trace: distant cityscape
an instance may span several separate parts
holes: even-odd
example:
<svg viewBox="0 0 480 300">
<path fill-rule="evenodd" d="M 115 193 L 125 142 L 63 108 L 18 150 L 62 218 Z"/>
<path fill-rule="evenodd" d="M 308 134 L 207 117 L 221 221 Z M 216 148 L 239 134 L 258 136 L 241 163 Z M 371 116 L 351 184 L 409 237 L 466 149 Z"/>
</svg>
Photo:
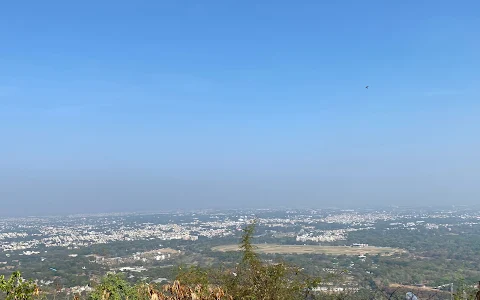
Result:
<svg viewBox="0 0 480 300">
<path fill-rule="evenodd" d="M 480 228 L 480 211 L 466 207 L 443 209 L 401 209 L 397 208 L 372 210 L 310 209 L 297 210 L 283 209 L 204 211 L 165 213 L 134 213 L 12 218 L 0 218 L 0 274 L 8 274 L 16 269 L 26 269 L 28 274 L 41 286 L 46 287 L 60 281 L 63 291 L 70 293 L 90 290 L 88 280 L 109 272 L 124 272 L 130 280 L 137 278 L 154 282 L 167 281 L 178 264 L 193 264 L 208 265 L 213 263 L 228 262 L 228 251 L 233 249 L 247 224 L 257 221 L 256 242 L 262 243 L 258 249 L 267 255 L 282 253 L 304 265 L 311 272 L 334 273 L 339 270 L 348 269 L 350 276 L 375 276 L 383 278 L 387 269 L 381 267 L 407 260 L 427 262 L 451 256 L 461 262 L 464 257 L 452 250 L 452 254 L 437 254 L 442 248 L 436 245 L 426 245 L 422 240 L 428 238 L 447 243 L 450 238 L 465 236 L 465 243 L 470 243 L 468 236 L 478 239 Z M 412 276 L 405 279 L 403 275 L 394 275 L 395 283 L 434 287 L 446 284 L 445 280 L 433 273 L 418 277 Z M 462 246 L 466 257 L 477 246 Z M 359 288 L 353 279 L 349 279 L 349 288 Z M 479 271 L 468 271 L 474 279 Z M 340 290 L 347 286 L 335 286 Z"/>
<path fill-rule="evenodd" d="M 96 244 L 105 244 L 118 241 L 129 241 L 150 239 L 167 240 L 187 240 L 196 241 L 199 237 L 216 238 L 232 236 L 250 221 L 255 219 L 256 211 L 201 212 L 171 214 L 177 221 L 165 220 L 165 214 L 151 215 L 152 219 L 147 222 L 130 221 L 131 219 L 142 214 L 110 214 L 57 217 L 46 217 L 12 218 L 0 219 L 0 250 L 5 252 L 23 250 L 23 255 L 34 255 L 40 253 L 32 250 L 40 246 L 51 247 L 63 247 L 72 248 L 85 247 Z M 435 229 L 442 227 L 448 229 L 453 226 L 466 225 L 478 225 L 480 221 L 480 214 L 476 212 L 469 212 L 453 210 L 440 212 L 436 211 L 419 213 L 387 211 L 369 211 L 365 212 L 348 210 L 329 211 L 315 210 L 279 211 L 286 214 L 284 218 L 274 217 L 258 217 L 259 224 L 269 228 L 287 228 L 297 226 L 302 228 L 297 232 L 290 232 L 298 241 L 329 242 L 345 240 L 349 232 L 373 229 L 377 221 L 390 221 L 388 230 L 403 228 L 410 230 L 417 230 L 418 228 Z M 349 228 L 325 230 L 316 229 L 312 224 L 324 223 L 348 225 Z M 423 219 L 444 219 L 454 217 L 464 219 L 464 222 L 452 224 L 446 223 L 439 224 L 425 221 Z M 270 212 L 275 213 L 279 210 L 260 210 L 261 213 Z M 402 220 L 418 219 L 416 222 Z"/>
</svg>

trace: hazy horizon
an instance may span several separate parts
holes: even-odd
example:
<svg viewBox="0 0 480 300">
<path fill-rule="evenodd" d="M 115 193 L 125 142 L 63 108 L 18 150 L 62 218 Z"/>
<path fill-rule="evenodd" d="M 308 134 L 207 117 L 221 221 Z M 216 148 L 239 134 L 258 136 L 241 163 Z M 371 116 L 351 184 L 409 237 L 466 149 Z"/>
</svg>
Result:
<svg viewBox="0 0 480 300">
<path fill-rule="evenodd" d="M 6 220 L 10 219 L 37 218 L 54 218 L 77 217 L 88 216 L 92 217 L 111 216 L 134 215 L 160 215 L 183 214 L 197 214 L 210 212 L 214 214 L 219 213 L 244 212 L 251 212 L 255 213 L 250 217 L 255 217 L 259 213 L 269 211 L 273 212 L 302 211 L 333 212 L 355 212 L 362 213 L 368 211 L 376 212 L 383 211 L 392 212 L 396 211 L 400 213 L 413 210 L 422 213 L 440 211 L 450 209 L 453 211 L 460 211 L 479 208 L 479 204 L 468 205 L 456 204 L 434 205 L 397 205 L 391 204 L 389 205 L 344 206 L 326 206 L 322 207 L 306 206 L 286 206 L 266 207 L 256 206 L 246 207 L 221 207 L 181 208 L 150 210 L 115 210 L 113 209 L 101 211 L 83 211 L 68 212 L 68 211 L 52 213 L 47 211 L 34 214 L 29 214 L 23 213 L 6 215 L 0 213 L 0 219 Z"/>
<path fill-rule="evenodd" d="M 244 2 L 173 3 L 150 1 L 134 5 L 113 1 L 70 3 L 55 1 L 5 4 L 0 14 L 0 135 L 0 216 L 91 213 L 98 212 L 251 207 L 354 207 L 382 205 L 472 205 L 479 202 L 480 133 L 480 39 L 479 1 L 469 0 L 457 6 L 446 1 L 388 3 L 381 1 L 322 3 L 315 1 L 295 2 Z"/>
</svg>

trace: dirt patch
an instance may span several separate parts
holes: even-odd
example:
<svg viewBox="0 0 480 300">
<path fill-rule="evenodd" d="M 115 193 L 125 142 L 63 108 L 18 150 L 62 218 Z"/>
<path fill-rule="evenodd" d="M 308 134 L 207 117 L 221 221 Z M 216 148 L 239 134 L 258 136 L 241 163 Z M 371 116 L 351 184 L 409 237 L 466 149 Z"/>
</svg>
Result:
<svg viewBox="0 0 480 300">
<path fill-rule="evenodd" d="M 385 255 L 390 255 L 396 253 L 402 253 L 406 251 L 396 248 L 367 246 L 363 247 L 337 246 L 298 245 L 290 245 L 268 244 L 258 244 L 254 246 L 256 252 L 270 254 L 276 253 L 277 254 L 318 254 L 341 255 L 362 255 L 369 254 L 374 255 L 378 254 Z M 240 250 L 238 245 L 223 245 L 221 246 L 217 246 L 212 248 L 213 251 L 227 252 L 228 251 L 238 251 Z"/>
</svg>

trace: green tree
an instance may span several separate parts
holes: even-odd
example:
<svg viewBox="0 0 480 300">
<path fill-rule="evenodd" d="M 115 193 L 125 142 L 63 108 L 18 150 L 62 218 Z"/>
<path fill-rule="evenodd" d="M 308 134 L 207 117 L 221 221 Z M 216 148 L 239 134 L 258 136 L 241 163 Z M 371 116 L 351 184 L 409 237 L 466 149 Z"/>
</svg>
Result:
<svg viewBox="0 0 480 300">
<path fill-rule="evenodd" d="M 313 287 L 317 286 L 321 281 L 317 278 L 312 278 L 306 275 L 297 267 L 289 265 L 283 262 L 273 263 L 267 263 L 261 260 L 256 252 L 252 242 L 253 236 L 257 222 L 254 221 L 244 229 L 240 244 L 243 255 L 241 262 L 236 267 L 234 272 L 227 277 L 226 284 L 226 290 L 230 293 L 237 299 L 269 299 L 273 300 L 292 299 L 306 299 L 310 293 Z"/>
<path fill-rule="evenodd" d="M 257 222 L 255 221 L 245 228 L 239 245 L 242 252 L 242 256 L 240 261 L 233 269 L 223 270 L 210 270 L 206 271 L 196 267 L 183 271 L 177 278 L 181 283 L 186 282 L 190 284 L 197 284 L 215 286 L 221 287 L 228 297 L 233 299 L 260 300 L 286 300 L 305 299 L 312 295 L 312 289 L 320 283 L 319 279 L 310 277 L 303 273 L 299 268 L 288 265 L 284 262 L 274 263 L 263 262 L 256 252 L 252 242 L 253 236 Z"/>
<path fill-rule="evenodd" d="M 31 281 L 27 281 L 23 279 L 19 271 L 15 271 L 7 281 L 4 276 L 0 276 L 0 291 L 6 294 L 5 296 L 5 300 L 29 300 L 34 298 L 34 296 L 39 296 L 39 290 L 37 286 Z"/>
<path fill-rule="evenodd" d="M 116 274 L 110 273 L 102 278 L 101 282 L 95 288 L 90 297 L 91 300 L 132 300 L 136 299 L 135 290 L 124 278 L 121 274 Z"/>
</svg>

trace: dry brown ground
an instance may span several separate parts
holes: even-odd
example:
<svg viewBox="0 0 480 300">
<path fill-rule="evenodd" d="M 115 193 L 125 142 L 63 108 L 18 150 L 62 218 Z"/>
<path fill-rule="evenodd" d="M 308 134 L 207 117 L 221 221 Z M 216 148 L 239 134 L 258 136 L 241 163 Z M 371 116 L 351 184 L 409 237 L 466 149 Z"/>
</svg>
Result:
<svg viewBox="0 0 480 300">
<path fill-rule="evenodd" d="M 256 252 L 270 254 L 276 253 L 279 254 L 319 254 L 342 255 L 351 255 L 380 254 L 384 255 L 404 252 L 404 250 L 394 248 L 369 246 L 367 247 L 334 246 L 304 245 L 289 245 L 267 244 L 255 244 Z M 231 251 L 240 251 L 238 245 L 233 245 L 224 245 L 213 247 L 212 250 L 224 252 Z"/>
</svg>

